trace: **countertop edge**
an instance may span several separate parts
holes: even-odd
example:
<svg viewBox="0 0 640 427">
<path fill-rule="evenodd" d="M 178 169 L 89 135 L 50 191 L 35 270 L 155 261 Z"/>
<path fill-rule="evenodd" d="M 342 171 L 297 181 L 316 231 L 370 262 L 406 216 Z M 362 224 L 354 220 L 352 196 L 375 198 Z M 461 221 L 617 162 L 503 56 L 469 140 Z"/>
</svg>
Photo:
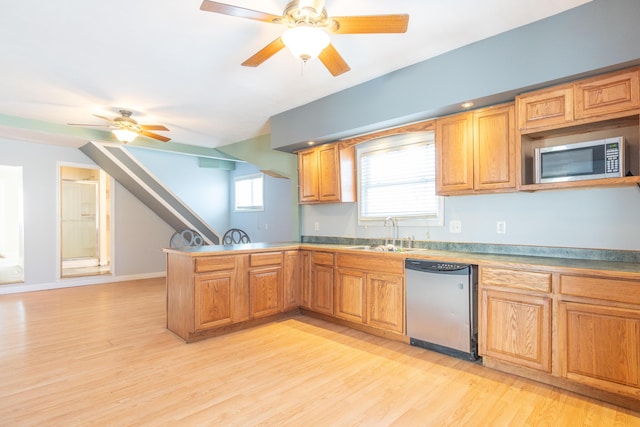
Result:
<svg viewBox="0 0 640 427">
<path fill-rule="evenodd" d="M 361 255 L 391 257 L 403 259 L 412 258 L 474 264 L 493 267 L 498 266 L 515 268 L 519 266 L 533 267 L 548 271 L 574 271 L 579 274 L 583 270 L 591 270 L 612 271 L 629 273 L 631 278 L 636 278 L 640 273 L 640 264 L 636 263 L 568 258 L 545 257 L 522 255 L 512 255 L 446 251 L 425 249 L 406 250 L 402 252 L 385 252 L 350 248 L 351 245 L 315 243 L 285 242 L 275 243 L 254 243 L 235 245 L 202 246 L 176 249 L 172 248 L 162 248 L 165 253 L 194 257 L 211 256 L 226 254 L 241 254 L 279 250 L 327 250 Z"/>
</svg>

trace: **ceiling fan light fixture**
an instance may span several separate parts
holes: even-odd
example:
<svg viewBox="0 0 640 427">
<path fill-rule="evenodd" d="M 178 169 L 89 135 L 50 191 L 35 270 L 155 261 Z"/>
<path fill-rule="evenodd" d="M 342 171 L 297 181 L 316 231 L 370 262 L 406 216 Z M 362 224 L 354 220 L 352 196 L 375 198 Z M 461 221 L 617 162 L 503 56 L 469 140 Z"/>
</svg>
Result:
<svg viewBox="0 0 640 427">
<path fill-rule="evenodd" d="M 125 128 L 121 128 L 119 129 L 113 129 L 112 132 L 120 142 L 127 143 L 129 143 L 133 141 L 138 135 L 138 133 L 132 130 Z"/>
<path fill-rule="evenodd" d="M 318 56 L 330 43 L 330 38 L 327 32 L 323 29 L 306 25 L 300 25 L 287 29 L 282 35 L 282 40 L 285 45 L 291 52 L 295 56 L 301 59 L 305 62 Z"/>
</svg>

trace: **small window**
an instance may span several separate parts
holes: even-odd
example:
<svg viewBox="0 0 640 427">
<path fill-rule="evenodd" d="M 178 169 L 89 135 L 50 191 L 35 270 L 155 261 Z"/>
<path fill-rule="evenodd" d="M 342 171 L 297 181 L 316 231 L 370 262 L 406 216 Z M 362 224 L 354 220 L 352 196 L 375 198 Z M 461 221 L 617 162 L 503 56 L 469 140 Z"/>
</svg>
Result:
<svg viewBox="0 0 640 427">
<path fill-rule="evenodd" d="M 390 216 L 407 220 L 415 220 L 416 225 L 442 225 L 442 198 L 436 195 L 435 184 L 435 149 L 433 132 L 422 132 L 409 135 L 398 135 L 377 139 L 357 146 L 358 178 L 358 208 L 360 221 L 378 221 Z"/>
<path fill-rule="evenodd" d="M 263 174 L 257 174 L 253 175 L 248 175 L 234 178 L 235 184 L 235 211 L 260 211 L 264 210 L 263 201 Z"/>
</svg>

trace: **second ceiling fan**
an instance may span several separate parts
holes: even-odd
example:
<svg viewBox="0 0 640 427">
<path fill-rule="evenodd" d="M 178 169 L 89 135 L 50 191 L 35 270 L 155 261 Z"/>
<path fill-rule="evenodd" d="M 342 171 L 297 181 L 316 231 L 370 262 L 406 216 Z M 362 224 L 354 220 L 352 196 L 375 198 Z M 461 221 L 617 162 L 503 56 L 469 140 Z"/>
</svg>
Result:
<svg viewBox="0 0 640 427">
<path fill-rule="evenodd" d="M 245 61 L 240 65 L 255 67 L 261 64 L 286 46 L 297 56 L 306 61 L 317 56 L 333 76 L 337 76 L 350 70 L 350 68 L 331 43 L 328 33 L 341 34 L 402 33 L 407 31 L 409 16 L 405 14 L 346 16 L 338 16 L 330 17 L 324 7 L 324 0 L 293 0 L 286 7 L 280 16 L 208 0 L 203 0 L 200 10 L 271 23 L 284 25 L 289 28 L 281 35 Z"/>
</svg>

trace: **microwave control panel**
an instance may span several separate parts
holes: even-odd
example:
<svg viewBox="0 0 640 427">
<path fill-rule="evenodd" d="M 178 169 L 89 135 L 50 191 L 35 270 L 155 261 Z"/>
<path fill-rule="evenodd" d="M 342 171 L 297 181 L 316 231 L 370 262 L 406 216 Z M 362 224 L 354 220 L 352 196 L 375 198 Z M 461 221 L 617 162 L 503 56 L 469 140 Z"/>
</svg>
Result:
<svg viewBox="0 0 640 427">
<path fill-rule="evenodd" d="M 620 172 L 620 154 L 619 143 L 607 143 L 605 150 L 605 170 L 607 174 L 614 174 Z"/>
</svg>

